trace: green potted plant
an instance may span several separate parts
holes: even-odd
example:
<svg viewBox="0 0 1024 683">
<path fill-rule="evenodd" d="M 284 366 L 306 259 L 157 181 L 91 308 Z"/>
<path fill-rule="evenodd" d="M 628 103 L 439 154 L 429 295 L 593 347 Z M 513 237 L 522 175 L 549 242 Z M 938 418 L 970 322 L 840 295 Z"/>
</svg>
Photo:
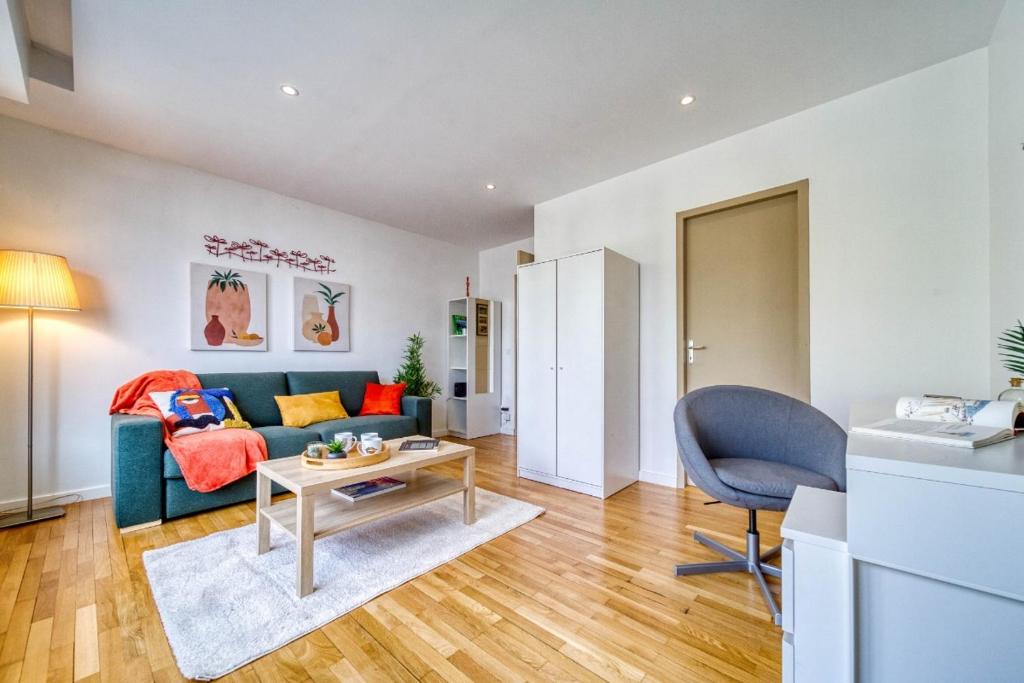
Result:
<svg viewBox="0 0 1024 683">
<path fill-rule="evenodd" d="M 1024 323 L 1019 319 L 1016 324 L 1004 330 L 998 339 L 997 347 L 1002 358 L 1003 367 L 1013 373 L 1024 374 Z M 1024 400 L 1024 389 L 1022 385 L 1024 378 L 1018 375 L 1010 378 L 1010 387 L 1002 392 L 999 396 L 999 400 L 1007 400 L 1020 401 Z"/>
<path fill-rule="evenodd" d="M 422 352 L 425 341 L 418 332 L 407 338 L 407 345 L 403 357 L 403 362 L 393 379 L 395 383 L 406 383 L 405 395 L 436 399 L 442 392 L 441 386 L 428 378 L 422 356 Z"/>
<path fill-rule="evenodd" d="M 328 454 L 327 458 L 332 459 L 345 458 L 347 457 L 343 443 L 337 440 L 334 440 L 327 444 Z"/>
</svg>

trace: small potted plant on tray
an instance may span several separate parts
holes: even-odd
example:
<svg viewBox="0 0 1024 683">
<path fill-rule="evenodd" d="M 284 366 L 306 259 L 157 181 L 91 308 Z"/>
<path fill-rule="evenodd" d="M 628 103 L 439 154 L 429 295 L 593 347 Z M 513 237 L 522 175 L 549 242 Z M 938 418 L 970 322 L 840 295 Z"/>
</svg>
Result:
<svg viewBox="0 0 1024 683">
<path fill-rule="evenodd" d="M 328 453 L 326 458 L 333 459 L 346 458 L 347 456 L 344 445 L 341 441 L 335 440 L 327 444 Z"/>
</svg>

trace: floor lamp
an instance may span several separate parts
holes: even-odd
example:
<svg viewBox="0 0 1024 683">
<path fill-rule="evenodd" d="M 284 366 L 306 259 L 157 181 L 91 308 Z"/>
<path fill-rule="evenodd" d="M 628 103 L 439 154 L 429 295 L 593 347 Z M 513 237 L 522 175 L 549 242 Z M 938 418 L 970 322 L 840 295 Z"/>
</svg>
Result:
<svg viewBox="0 0 1024 683">
<path fill-rule="evenodd" d="M 28 393 L 27 406 L 28 424 L 27 447 L 27 497 L 26 510 L 8 515 L 0 518 L 0 528 L 9 527 L 62 516 L 65 510 L 60 507 L 33 508 L 33 347 L 34 313 L 35 309 L 74 311 L 81 310 L 66 258 L 56 255 L 14 250 L 0 250 L 0 306 L 26 308 L 28 313 Z"/>
</svg>

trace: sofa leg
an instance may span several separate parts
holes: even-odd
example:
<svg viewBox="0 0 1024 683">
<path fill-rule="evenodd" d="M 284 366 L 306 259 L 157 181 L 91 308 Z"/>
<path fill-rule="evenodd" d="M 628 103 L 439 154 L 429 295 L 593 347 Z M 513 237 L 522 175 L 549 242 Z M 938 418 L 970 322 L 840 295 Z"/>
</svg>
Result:
<svg viewBox="0 0 1024 683">
<path fill-rule="evenodd" d="M 161 525 L 163 521 L 162 519 L 152 521 L 130 526 L 119 529 L 120 533 L 124 534 L 151 528 Z"/>
</svg>

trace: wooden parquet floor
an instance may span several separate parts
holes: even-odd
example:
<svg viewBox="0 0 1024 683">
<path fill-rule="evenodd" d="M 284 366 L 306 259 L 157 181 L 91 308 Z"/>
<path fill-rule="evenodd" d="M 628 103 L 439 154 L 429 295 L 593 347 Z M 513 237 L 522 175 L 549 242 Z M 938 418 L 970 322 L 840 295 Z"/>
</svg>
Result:
<svg viewBox="0 0 1024 683">
<path fill-rule="evenodd" d="M 781 632 L 771 624 L 752 577 L 739 574 L 675 578 L 674 563 L 720 559 L 691 540 L 691 531 L 702 530 L 742 549 L 746 512 L 723 505 L 703 506 L 707 498 L 694 487 L 683 491 L 639 483 L 604 501 L 515 478 L 514 438 L 492 437 L 477 440 L 477 486 L 545 506 L 545 515 L 385 595 L 222 679 L 228 681 L 721 681 L 779 680 Z M 141 560 L 143 551 L 254 522 L 253 503 L 213 511 L 122 536 L 113 524 L 109 498 L 71 505 L 65 518 L 0 532 L 0 681 L 181 681 L 152 599 Z M 777 543 L 781 513 L 761 513 L 762 538 L 765 546 Z"/>
</svg>

